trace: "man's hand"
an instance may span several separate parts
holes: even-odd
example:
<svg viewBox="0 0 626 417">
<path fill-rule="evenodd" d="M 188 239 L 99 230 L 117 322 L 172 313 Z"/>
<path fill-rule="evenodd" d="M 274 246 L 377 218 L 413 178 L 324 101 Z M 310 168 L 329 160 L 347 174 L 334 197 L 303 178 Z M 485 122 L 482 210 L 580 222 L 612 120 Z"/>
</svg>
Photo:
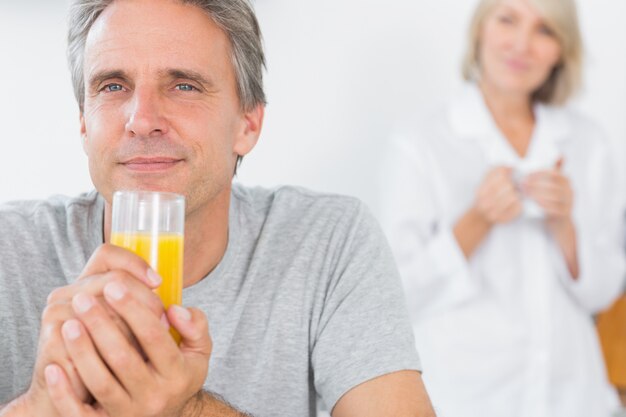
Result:
<svg viewBox="0 0 626 417">
<path fill-rule="evenodd" d="M 212 345 L 205 316 L 200 310 L 171 306 L 167 312 L 167 320 L 162 320 L 149 309 L 121 279 L 115 279 L 104 287 L 103 291 L 106 301 L 128 326 L 145 354 L 146 360 L 135 350 L 103 306 L 92 295 L 80 293 L 73 298 L 73 306 L 78 318 L 65 322 L 62 330 L 64 345 L 80 377 L 97 402 L 94 406 L 86 403 L 74 392 L 69 376 L 59 364 L 53 364 L 46 367 L 45 372 L 48 391 L 56 408 L 61 415 L 70 417 L 79 416 L 175 416 L 180 413 L 189 399 L 201 389 L 207 374 Z M 169 324 L 173 325 L 182 336 L 182 344 L 178 347 L 168 331 Z"/>
<path fill-rule="evenodd" d="M 38 347 L 38 354 L 31 384 L 28 391 L 15 402 L 20 404 L 20 409 L 28 410 L 28 414 L 52 416 L 58 415 L 48 395 L 44 372 L 47 365 L 54 363 L 61 367 L 66 375 L 75 395 L 83 401 L 89 402 L 91 398 L 65 348 L 61 330 L 64 323 L 76 317 L 72 304 L 74 297 L 78 294 L 90 294 L 99 304 L 103 306 L 110 317 L 134 346 L 140 347 L 132 341 L 133 337 L 127 326 L 107 304 L 102 295 L 104 287 L 113 280 L 123 280 L 156 317 L 163 315 L 163 307 L 159 299 L 150 289 L 158 286 L 159 278 L 142 259 L 127 251 L 110 245 L 103 245 L 94 253 L 77 281 L 69 286 L 56 289 L 49 295 L 47 305 L 43 312 Z"/>
</svg>

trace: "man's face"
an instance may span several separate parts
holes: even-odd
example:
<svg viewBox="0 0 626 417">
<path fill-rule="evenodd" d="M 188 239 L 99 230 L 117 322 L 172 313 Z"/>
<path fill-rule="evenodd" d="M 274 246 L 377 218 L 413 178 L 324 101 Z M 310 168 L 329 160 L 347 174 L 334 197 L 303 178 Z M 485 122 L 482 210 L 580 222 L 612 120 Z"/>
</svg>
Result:
<svg viewBox="0 0 626 417">
<path fill-rule="evenodd" d="M 202 9 L 170 0 L 118 0 L 106 9 L 91 28 L 86 43 L 84 69 L 85 91 L 84 111 L 81 117 L 81 131 L 89 161 L 90 173 L 95 186 L 110 203 L 113 192 L 119 189 L 143 189 L 176 192 L 187 196 L 187 213 L 208 205 L 229 190 L 237 155 L 244 155 L 252 149 L 258 137 L 263 117 L 263 106 L 246 113 L 241 111 L 237 93 L 235 76 L 230 57 L 231 52 L 227 36 Z"/>
</svg>

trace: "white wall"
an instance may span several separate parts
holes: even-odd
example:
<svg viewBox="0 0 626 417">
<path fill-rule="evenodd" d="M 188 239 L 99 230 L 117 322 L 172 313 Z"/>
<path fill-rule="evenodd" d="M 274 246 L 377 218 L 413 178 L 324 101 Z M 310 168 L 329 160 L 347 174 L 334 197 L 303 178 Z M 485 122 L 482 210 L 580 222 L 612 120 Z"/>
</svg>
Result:
<svg viewBox="0 0 626 417">
<path fill-rule="evenodd" d="M 22 198 L 39 198 L 54 193 L 74 194 L 91 186 L 87 171 L 86 158 L 82 152 L 78 130 L 78 111 L 72 95 L 69 73 L 65 59 L 66 1 L 24 1 L 0 0 L 0 79 L 2 86 L 0 93 L 0 201 Z"/>
<path fill-rule="evenodd" d="M 384 146 L 387 133 L 394 123 L 442 102 L 459 84 L 458 68 L 469 14 L 476 0 L 398 0 L 383 2 L 368 0 L 256 0 L 256 7 L 264 34 L 268 63 L 266 82 L 269 102 L 264 132 L 258 146 L 244 161 L 239 177 L 244 183 L 269 185 L 295 183 L 316 189 L 353 194 L 375 207 L 376 199 L 373 188 L 377 158 Z M 67 1 L 31 0 L 27 2 L 0 0 L 0 81 L 0 128 L 3 145 L 0 149 L 0 202 L 20 198 L 41 198 L 53 193 L 75 194 L 91 187 L 78 133 L 78 118 L 65 61 L 65 16 Z M 579 0 L 581 18 L 588 51 L 586 86 L 578 104 L 602 123 L 617 142 L 626 143 L 626 26 L 622 22 L 626 12 L 626 2 L 611 0 Z"/>
</svg>

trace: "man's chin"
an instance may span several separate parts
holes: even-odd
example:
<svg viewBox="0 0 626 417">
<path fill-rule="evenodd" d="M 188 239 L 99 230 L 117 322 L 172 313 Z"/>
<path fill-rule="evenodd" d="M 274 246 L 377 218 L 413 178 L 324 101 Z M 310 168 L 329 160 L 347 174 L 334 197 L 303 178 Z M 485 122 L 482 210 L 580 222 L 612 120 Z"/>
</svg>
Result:
<svg viewBox="0 0 626 417">
<path fill-rule="evenodd" d="M 151 180 L 146 180 L 144 179 L 140 181 L 135 180 L 127 181 L 123 181 L 113 185 L 111 189 L 111 196 L 116 191 L 120 191 L 124 190 L 129 191 L 144 191 L 163 192 L 174 193 L 184 195 L 184 187 L 181 187 L 181 183 L 175 184 L 169 178 L 167 181 L 155 179 Z"/>
</svg>

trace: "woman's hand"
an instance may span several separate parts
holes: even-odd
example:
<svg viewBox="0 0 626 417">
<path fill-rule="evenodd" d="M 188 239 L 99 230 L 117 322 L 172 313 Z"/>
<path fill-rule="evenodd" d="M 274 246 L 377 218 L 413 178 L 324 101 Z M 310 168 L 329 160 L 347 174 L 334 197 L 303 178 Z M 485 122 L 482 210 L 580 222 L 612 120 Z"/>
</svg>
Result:
<svg viewBox="0 0 626 417">
<path fill-rule="evenodd" d="M 487 173 L 477 191 L 474 204 L 457 222 L 454 227 L 453 232 L 459 246 L 465 257 L 469 259 L 494 225 L 506 223 L 518 217 L 522 209 L 521 197 L 512 179 L 512 170 L 507 167 L 496 167 Z"/>
<path fill-rule="evenodd" d="M 529 175 L 522 183 L 522 189 L 524 193 L 535 201 L 544 210 L 546 225 L 563 254 L 572 278 L 577 279 L 579 272 L 576 244 L 576 230 L 572 220 L 573 192 L 569 179 L 561 171 L 563 160 L 561 157 L 552 170 L 539 171 Z"/>
<path fill-rule="evenodd" d="M 554 168 L 549 170 L 538 171 L 527 176 L 522 183 L 522 189 L 524 193 L 535 201 L 544 210 L 546 217 L 546 223 L 551 232 L 556 235 L 560 234 L 572 224 L 571 218 L 573 203 L 573 192 L 568 178 L 561 171 L 563 160 L 559 159 Z"/>
<path fill-rule="evenodd" d="M 520 215 L 522 208 L 522 203 L 520 194 L 513 181 L 511 168 L 501 166 L 493 169 L 487 173 L 477 192 L 475 202 L 473 208 L 490 226 L 507 223 L 515 219 Z"/>
</svg>

